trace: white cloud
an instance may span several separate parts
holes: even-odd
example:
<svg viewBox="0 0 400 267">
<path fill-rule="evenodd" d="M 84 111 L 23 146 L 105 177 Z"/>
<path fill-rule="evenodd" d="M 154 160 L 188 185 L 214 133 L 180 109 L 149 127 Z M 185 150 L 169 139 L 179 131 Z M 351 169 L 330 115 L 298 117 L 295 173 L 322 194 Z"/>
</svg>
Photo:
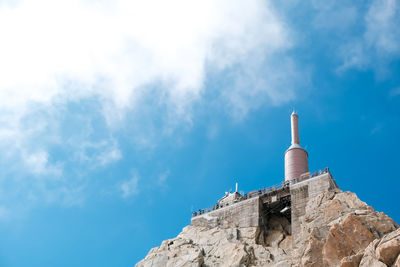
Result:
<svg viewBox="0 0 400 267">
<path fill-rule="evenodd" d="M 51 165 L 48 158 L 49 156 L 47 152 L 45 151 L 36 151 L 38 152 L 30 153 L 23 153 L 23 159 L 28 169 L 28 172 L 30 172 L 36 175 L 43 175 L 60 176 L 62 172 L 62 170 L 61 166 L 57 165 Z"/>
<path fill-rule="evenodd" d="M 99 156 L 99 163 L 100 161 L 101 165 L 105 165 L 111 162 L 113 162 L 117 161 L 122 158 L 122 155 L 119 149 L 117 148 L 111 148 L 111 150 L 109 150 L 102 152 Z"/>
<path fill-rule="evenodd" d="M 376 52 L 383 55 L 392 54 L 400 54 L 400 3 L 396 0 L 375 0 L 372 4 L 366 16 L 366 26 L 365 39 L 368 45 L 373 47 L 378 51 Z"/>
<path fill-rule="evenodd" d="M 204 84 L 209 73 L 233 73 L 230 78 L 231 87 L 209 89 L 221 91 L 216 94 L 226 100 L 226 109 L 241 118 L 250 110 L 269 102 L 277 104 L 293 99 L 296 85 L 288 81 L 299 76 L 296 66 L 284 53 L 292 46 L 290 32 L 269 1 L 257 0 L 195 0 L 103 1 L 71 0 L 65 1 L 38 0 L 23 0 L 8 4 L 0 4 L 0 163 L 8 166 L 3 178 L 14 182 L 15 192 L 2 196 L 24 201 L 28 197 L 36 201 L 73 203 L 84 190 L 87 181 L 82 178 L 82 170 L 76 171 L 77 176 L 65 177 L 65 166 L 87 165 L 95 167 L 104 166 L 119 160 L 123 157 L 117 139 L 113 137 L 116 130 L 127 127 L 127 119 L 140 118 L 144 109 L 156 109 L 149 113 L 162 120 L 171 120 L 166 125 L 171 128 L 183 121 L 190 124 L 192 104 L 201 101 L 205 91 Z M 140 122 L 128 120 L 136 128 L 131 137 L 143 146 L 155 146 L 153 138 L 159 135 L 159 127 L 155 132 L 152 124 L 150 134 Z M 127 197 L 137 192 L 137 177 L 121 184 L 122 196 Z M 18 181 L 19 177 L 28 173 L 38 176 L 58 177 L 57 181 L 46 182 L 40 179 Z M 91 124 L 102 120 L 106 121 L 104 128 L 97 132 Z M 86 101 L 96 103 L 85 111 Z M 282 55 L 283 61 L 276 60 L 275 54 Z M 58 150 L 59 159 L 55 157 L 53 150 Z M 146 104 L 146 99 L 152 99 L 152 105 Z M 157 104 L 163 111 L 157 115 Z M 283 62 L 281 69 L 273 67 Z M 260 68 L 268 70 L 260 73 Z"/>
<path fill-rule="evenodd" d="M 176 115 L 190 122 L 190 104 L 201 97 L 207 72 L 216 72 L 236 68 L 240 72 L 260 65 L 258 60 L 263 59 L 268 62 L 269 55 L 287 50 L 291 45 L 288 28 L 267 1 L 256 0 L 216 1 L 172 0 L 130 1 L 126 0 L 110 1 L 56 1 L 45 0 L 31 1 L 27 0 L 0 6 L 0 59 L 0 72 L 3 76 L 0 80 L 0 143 L 9 137 L 21 143 L 32 141 L 27 134 L 33 129 L 37 131 L 46 131 L 55 124 L 63 112 L 70 112 L 65 107 L 67 103 L 95 97 L 100 103 L 102 111 L 110 126 L 124 118 L 128 108 L 131 112 L 140 112 L 142 98 L 150 94 L 174 114 L 172 121 L 176 121 Z M 256 96 L 261 92 L 261 97 L 276 102 L 288 101 L 288 97 L 279 97 L 280 83 L 262 78 L 265 88 L 253 90 L 253 83 L 258 83 L 257 77 L 252 77 L 245 88 L 217 88 L 226 92 L 222 95 L 235 100 L 230 103 L 239 106 L 236 110 L 246 110 L 253 106 L 246 98 L 247 91 Z M 36 120 L 37 125 L 24 125 L 27 116 Z M 291 85 L 284 90 L 292 95 L 295 87 Z M 37 117 L 30 115 L 43 113 L 47 115 Z"/>
<path fill-rule="evenodd" d="M 138 180 L 139 180 L 137 175 L 133 175 L 133 177 L 132 178 L 121 183 L 120 188 L 122 195 L 123 198 L 128 198 L 138 193 Z"/>
<path fill-rule="evenodd" d="M 395 59 L 400 57 L 400 5 L 398 1 L 394 0 L 373 0 L 364 16 L 365 30 L 362 36 L 353 40 L 353 41 L 342 46 L 340 53 L 344 60 L 344 63 L 338 69 L 339 72 L 352 68 L 365 69 L 373 68 L 380 76 L 386 71 L 386 65 Z"/>
<path fill-rule="evenodd" d="M 206 64 L 211 64 L 218 68 L 223 68 L 245 59 L 248 54 L 261 47 L 263 51 L 273 52 L 288 46 L 287 33 L 283 25 L 266 2 L 256 0 L 250 1 L 239 0 L 234 3 L 226 0 L 216 1 L 185 1 L 181 0 L 159 1 L 106 1 L 98 2 L 71 0 L 63 1 L 38 0 L 40 1 L 22 1 L 14 7 L 3 6 L 0 10 L 0 32 L 2 39 L 0 46 L 0 70 L 2 77 L 0 84 L 0 102 L 3 108 L 24 109 L 29 102 L 48 104 L 58 98 L 74 99 L 92 95 L 99 95 L 118 108 L 125 108 L 138 99 L 143 92 L 142 88 L 150 84 L 161 83 L 167 86 L 166 97 L 170 97 L 178 107 L 200 93 L 204 80 Z M 80 85 L 75 88 L 67 85 L 71 80 Z"/>
</svg>

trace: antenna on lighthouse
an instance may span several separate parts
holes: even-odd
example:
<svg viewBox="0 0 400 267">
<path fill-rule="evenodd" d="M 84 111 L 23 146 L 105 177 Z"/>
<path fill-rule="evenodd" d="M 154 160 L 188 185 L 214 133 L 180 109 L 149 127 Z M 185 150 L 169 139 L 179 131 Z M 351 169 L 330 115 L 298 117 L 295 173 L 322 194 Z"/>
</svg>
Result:
<svg viewBox="0 0 400 267">
<path fill-rule="evenodd" d="M 298 116 L 294 109 L 291 115 L 291 126 L 292 144 L 300 144 L 299 135 L 298 118 Z"/>
<path fill-rule="evenodd" d="M 300 146 L 299 131 L 299 127 L 298 123 L 299 117 L 294 108 L 290 117 L 291 119 L 291 145 L 286 151 L 284 155 L 285 161 L 285 181 L 286 181 L 298 178 L 304 173 L 308 172 L 308 155 L 305 149 Z"/>
</svg>

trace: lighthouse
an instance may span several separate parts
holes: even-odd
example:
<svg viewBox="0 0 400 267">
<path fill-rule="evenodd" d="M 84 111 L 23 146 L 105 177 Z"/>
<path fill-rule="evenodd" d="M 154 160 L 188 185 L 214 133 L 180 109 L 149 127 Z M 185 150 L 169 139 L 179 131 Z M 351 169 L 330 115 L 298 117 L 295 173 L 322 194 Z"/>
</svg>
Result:
<svg viewBox="0 0 400 267">
<path fill-rule="evenodd" d="M 304 173 L 308 172 L 308 154 L 305 149 L 300 146 L 299 131 L 298 122 L 298 116 L 294 110 L 291 116 L 291 145 L 286 151 L 284 156 L 285 166 L 285 182 L 293 179 L 298 178 Z"/>
</svg>

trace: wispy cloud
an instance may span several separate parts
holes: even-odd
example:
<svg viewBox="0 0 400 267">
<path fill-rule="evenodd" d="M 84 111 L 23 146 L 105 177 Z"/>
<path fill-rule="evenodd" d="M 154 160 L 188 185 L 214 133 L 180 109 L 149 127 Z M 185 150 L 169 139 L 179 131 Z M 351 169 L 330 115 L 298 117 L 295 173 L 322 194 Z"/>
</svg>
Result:
<svg viewBox="0 0 400 267">
<path fill-rule="evenodd" d="M 392 97 L 396 97 L 400 95 L 400 87 L 395 87 L 397 88 L 392 88 L 394 89 L 390 90 L 389 95 L 389 97 L 394 98 Z"/>
<path fill-rule="evenodd" d="M 383 124 L 382 123 L 378 123 L 371 129 L 370 134 L 373 135 L 377 134 L 382 131 L 383 127 Z"/>
<path fill-rule="evenodd" d="M 241 71 L 235 73 L 236 76 L 228 90 L 222 90 L 225 99 L 224 103 L 232 118 L 237 121 L 243 120 L 250 111 L 257 109 L 261 106 L 276 106 L 286 102 L 295 100 L 297 95 L 297 90 L 302 90 L 303 94 L 307 94 L 307 89 L 310 85 L 310 73 L 304 68 L 301 72 L 295 62 L 284 54 L 271 55 L 265 59 L 250 59 L 253 63 Z M 269 64 L 263 61 L 266 60 L 273 64 Z"/>
<path fill-rule="evenodd" d="M 356 6 L 351 2 L 343 1 L 326 2 L 312 1 L 313 8 L 318 11 L 312 22 L 313 27 L 319 30 L 328 31 L 331 33 L 339 32 L 342 33 L 347 30 L 354 25 L 359 17 L 359 12 Z"/>
<path fill-rule="evenodd" d="M 378 75 L 385 75 L 387 64 L 400 57 L 400 5 L 398 1 L 394 0 L 373 0 L 364 16 L 365 30 L 361 36 L 353 39 L 353 41 L 343 45 L 340 52 L 345 62 L 337 69 L 341 72 L 351 68 L 364 69 L 374 69 Z"/>
<path fill-rule="evenodd" d="M 167 170 L 163 172 L 159 175 L 159 176 L 157 180 L 157 184 L 160 188 L 164 189 L 168 187 L 167 182 L 167 180 L 170 174 L 170 172 L 171 171 Z"/>
<path fill-rule="evenodd" d="M 95 167 L 104 166 L 117 161 L 122 158 L 122 153 L 119 148 L 116 140 L 111 138 L 112 139 L 102 139 L 101 141 L 97 142 L 92 141 L 88 140 L 84 142 L 76 144 L 79 148 L 77 151 L 77 156 L 79 161 L 83 162 L 90 165 L 91 168 Z"/>
<path fill-rule="evenodd" d="M 133 175 L 129 180 L 124 181 L 120 184 L 120 188 L 121 192 L 123 198 L 128 198 L 134 195 L 138 194 L 138 181 L 139 179 L 137 175 Z"/>
<path fill-rule="evenodd" d="M 49 163 L 49 156 L 47 152 L 45 151 L 36 151 L 38 152 L 30 153 L 23 153 L 23 159 L 26 165 L 26 167 L 29 171 L 30 172 L 36 175 L 46 175 L 59 177 L 62 173 L 62 166 L 59 164 L 53 164 Z"/>
</svg>

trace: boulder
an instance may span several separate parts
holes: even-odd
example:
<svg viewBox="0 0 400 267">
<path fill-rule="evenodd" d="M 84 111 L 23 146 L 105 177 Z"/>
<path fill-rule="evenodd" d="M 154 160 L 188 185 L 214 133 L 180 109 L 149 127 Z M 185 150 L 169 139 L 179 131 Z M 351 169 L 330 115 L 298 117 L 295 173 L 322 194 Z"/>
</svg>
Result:
<svg viewBox="0 0 400 267">
<path fill-rule="evenodd" d="M 376 254 L 378 259 L 382 262 L 389 266 L 393 264 L 394 264 L 400 253 L 400 229 L 389 234 L 383 238 L 382 239 L 379 243 L 376 249 Z"/>
<path fill-rule="evenodd" d="M 364 255 L 360 253 L 355 255 L 349 256 L 348 256 L 342 259 L 340 263 L 340 267 L 358 267 L 363 256 Z"/>
<path fill-rule="evenodd" d="M 354 193 L 348 192 L 328 192 L 319 195 L 309 200 L 306 207 L 306 214 L 300 221 L 301 224 L 298 241 L 292 252 L 293 260 L 298 261 L 305 266 L 337 266 L 342 264 L 345 266 L 351 266 L 359 260 L 360 256 L 346 260 L 341 260 L 347 257 L 361 253 L 373 240 L 381 238 L 386 234 L 395 230 L 399 227 L 390 217 L 380 212 L 376 212 L 364 202 L 360 201 Z"/>
</svg>

